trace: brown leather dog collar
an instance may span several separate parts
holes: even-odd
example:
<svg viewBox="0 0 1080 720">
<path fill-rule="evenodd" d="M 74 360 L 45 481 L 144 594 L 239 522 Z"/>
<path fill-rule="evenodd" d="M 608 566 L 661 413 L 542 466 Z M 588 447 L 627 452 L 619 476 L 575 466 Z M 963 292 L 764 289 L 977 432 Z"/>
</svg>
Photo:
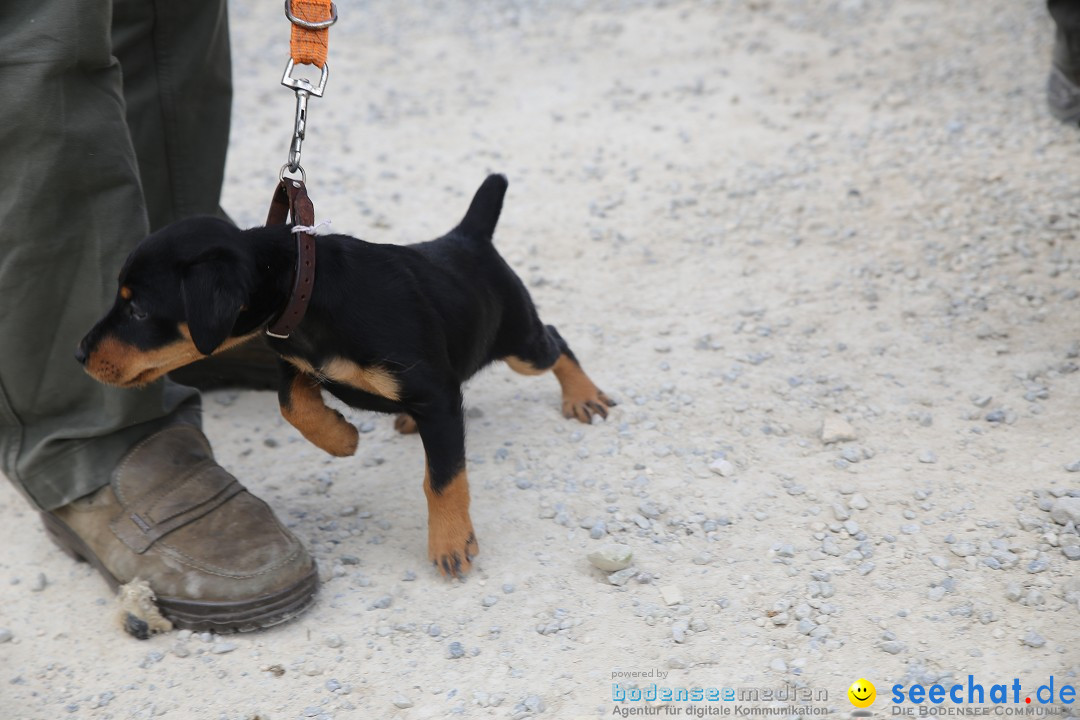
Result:
<svg viewBox="0 0 1080 720">
<path fill-rule="evenodd" d="M 314 234 L 308 232 L 296 232 L 297 257 L 290 294 L 287 303 L 280 313 L 269 322 L 266 332 L 272 338 L 287 339 L 303 319 L 311 298 L 315 275 L 316 251 Z M 291 214 L 293 225 L 314 226 L 314 210 L 303 180 L 283 178 L 275 190 L 266 225 L 285 224 Z"/>
</svg>

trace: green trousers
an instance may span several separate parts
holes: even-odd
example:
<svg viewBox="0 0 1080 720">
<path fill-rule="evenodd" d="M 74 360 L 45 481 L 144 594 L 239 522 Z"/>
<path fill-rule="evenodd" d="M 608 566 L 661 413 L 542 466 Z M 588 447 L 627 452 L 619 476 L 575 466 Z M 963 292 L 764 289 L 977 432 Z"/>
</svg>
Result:
<svg viewBox="0 0 1080 720">
<path fill-rule="evenodd" d="M 218 213 L 232 93 L 225 0 L 5 0 L 0 6 L 0 154 L 5 182 L 0 194 L 0 469 L 33 503 L 47 511 L 105 485 L 120 456 L 141 438 L 172 422 L 199 422 L 199 397 L 194 390 L 162 380 L 142 390 L 107 388 L 88 377 L 72 356 L 77 343 L 112 303 L 118 270 L 134 245 L 152 230 L 182 216 Z"/>
</svg>

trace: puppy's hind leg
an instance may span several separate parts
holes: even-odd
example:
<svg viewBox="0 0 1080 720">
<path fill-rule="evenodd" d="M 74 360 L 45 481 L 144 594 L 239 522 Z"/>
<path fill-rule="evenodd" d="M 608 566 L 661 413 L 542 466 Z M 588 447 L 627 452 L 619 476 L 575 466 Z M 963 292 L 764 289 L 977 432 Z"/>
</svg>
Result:
<svg viewBox="0 0 1080 720">
<path fill-rule="evenodd" d="M 583 423 L 590 423 L 594 414 L 606 418 L 608 409 L 618 404 L 600 390 L 584 371 L 574 354 L 554 326 L 547 325 L 539 335 L 526 343 L 519 353 L 503 358 L 515 372 L 527 375 L 536 375 L 551 370 L 561 385 L 562 393 L 562 410 L 564 417 L 576 419 Z"/>
<path fill-rule="evenodd" d="M 325 405 L 317 379 L 299 371 L 289 363 L 283 361 L 281 384 L 279 388 L 279 402 L 282 415 L 291 424 L 298 429 L 307 440 L 332 455 L 342 457 L 354 455 L 358 445 L 359 431 L 337 411 Z"/>
</svg>

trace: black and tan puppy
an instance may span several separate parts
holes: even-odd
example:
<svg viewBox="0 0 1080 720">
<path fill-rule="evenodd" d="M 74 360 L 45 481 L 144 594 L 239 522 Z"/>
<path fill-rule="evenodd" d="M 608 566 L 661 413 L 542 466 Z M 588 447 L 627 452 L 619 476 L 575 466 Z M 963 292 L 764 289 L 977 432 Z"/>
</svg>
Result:
<svg viewBox="0 0 1080 720">
<path fill-rule="evenodd" d="M 270 338 L 270 344 L 282 359 L 283 376 L 279 394 L 282 413 L 309 441 L 337 457 L 355 453 L 359 431 L 323 402 L 322 387 L 355 408 L 399 414 L 395 426 L 402 432 L 419 432 L 426 454 L 425 492 L 429 513 L 429 557 L 446 576 L 468 571 L 478 547 L 469 515 L 461 384 L 484 366 L 501 359 L 517 372 L 532 375 L 551 370 L 561 384 L 563 415 L 585 422 L 616 404 L 595 386 L 555 328 L 541 322 L 525 286 L 495 250 L 492 239 L 507 185 L 504 177 L 492 174 L 480 187 L 460 225 L 438 240 L 407 246 L 373 244 L 340 234 L 317 237 L 316 274 L 310 305 L 300 326 L 286 339 Z M 179 367 L 242 342 L 262 332 L 287 301 L 297 259 L 296 241 L 287 225 L 240 230 L 216 218 L 196 218 L 177 222 L 151 235 L 136 247 L 121 270 L 115 305 L 81 342 L 76 356 L 90 375 L 105 383 L 125 387 L 142 386 Z"/>
</svg>

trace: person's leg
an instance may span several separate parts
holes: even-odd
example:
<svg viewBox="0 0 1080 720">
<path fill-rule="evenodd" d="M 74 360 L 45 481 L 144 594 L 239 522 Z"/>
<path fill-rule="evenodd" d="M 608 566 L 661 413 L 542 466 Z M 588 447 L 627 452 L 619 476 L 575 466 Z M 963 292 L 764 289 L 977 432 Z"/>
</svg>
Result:
<svg viewBox="0 0 1080 720">
<path fill-rule="evenodd" d="M 1056 30 L 1051 72 L 1047 87 L 1047 99 L 1052 114 L 1061 121 L 1071 123 L 1080 122 L 1080 0 L 1048 0 L 1048 11 L 1055 22 Z"/>
<path fill-rule="evenodd" d="M 126 115 L 138 163 L 152 232 L 178 219 L 198 215 L 213 215 L 229 219 L 219 205 L 229 133 L 232 93 L 230 48 L 225 0 L 113 0 L 112 49 L 122 67 Z M 173 380 L 205 390 L 221 387 L 242 387 L 252 389 L 276 389 L 279 383 L 277 358 L 262 338 L 170 373 Z"/>
<path fill-rule="evenodd" d="M 48 535 L 73 558 L 90 561 L 114 588 L 138 578 L 148 581 L 164 614 L 179 626 L 195 629 L 248 630 L 280 623 L 312 605 L 318 578 L 309 554 L 266 505 L 217 464 L 198 426 L 198 396 L 192 389 L 161 381 L 141 390 L 121 390 L 94 383 L 76 366 L 72 349 L 115 294 L 116 275 L 132 245 L 147 234 L 148 224 L 135 155 L 126 125 L 119 64 L 110 51 L 110 0 L 38 0 L 32 10 L 5 7 L 0 12 L 0 40 L 5 48 L 0 77 L 8 99 L 0 108 L 0 140 L 6 143 L 7 172 L 16 181 L 0 195 L 0 298 L 0 329 L 5 339 L 0 358 L 0 469 L 40 507 Z M 155 55 L 154 62 L 179 73 L 187 56 L 182 45 L 175 54 Z M 146 624 L 130 623 L 132 632 L 146 632 Z M 157 32 L 164 15 L 150 25 Z"/>
<path fill-rule="evenodd" d="M 137 158 L 152 232 L 178 219 L 202 214 L 224 215 L 219 206 L 228 143 L 232 95 L 230 50 L 225 0 L 113 0 L 112 51 L 121 64 L 128 123 Z"/>
<path fill-rule="evenodd" d="M 45 0 L 33 3 L 8 3 L 0 13 L 0 86 L 6 90 L 0 109 L 0 141 L 5 149 L 5 174 L 11 181 L 0 195 L 0 299 L 0 335 L 5 349 L 0 354 L 0 469 L 39 507 L 49 511 L 108 483 L 108 469 L 138 440 L 183 415 L 197 423 L 198 398 L 192 390 L 162 382 L 139 392 L 102 386 L 83 373 L 72 357 L 73 349 L 116 293 L 116 274 L 131 247 L 148 232 L 147 218 L 134 154 L 127 132 L 119 66 L 110 53 L 108 0 Z"/>
</svg>

